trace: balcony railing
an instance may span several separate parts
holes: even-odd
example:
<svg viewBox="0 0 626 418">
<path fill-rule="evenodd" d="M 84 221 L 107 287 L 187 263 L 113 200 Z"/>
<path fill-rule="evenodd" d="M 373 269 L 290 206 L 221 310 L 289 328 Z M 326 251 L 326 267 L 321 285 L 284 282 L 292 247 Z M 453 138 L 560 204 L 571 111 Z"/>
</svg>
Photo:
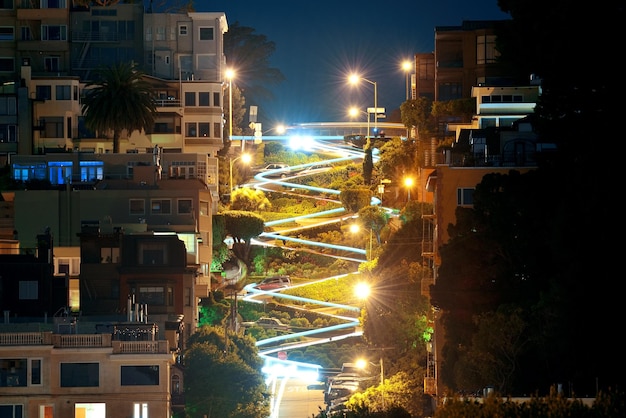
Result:
<svg viewBox="0 0 626 418">
<path fill-rule="evenodd" d="M 0 346 L 45 345 L 51 345 L 55 348 L 65 349 L 70 348 L 104 348 L 108 347 L 112 348 L 114 354 L 170 354 L 168 340 L 147 341 L 114 341 L 111 334 L 54 334 L 48 331 L 44 332 L 8 332 L 0 333 Z"/>
</svg>

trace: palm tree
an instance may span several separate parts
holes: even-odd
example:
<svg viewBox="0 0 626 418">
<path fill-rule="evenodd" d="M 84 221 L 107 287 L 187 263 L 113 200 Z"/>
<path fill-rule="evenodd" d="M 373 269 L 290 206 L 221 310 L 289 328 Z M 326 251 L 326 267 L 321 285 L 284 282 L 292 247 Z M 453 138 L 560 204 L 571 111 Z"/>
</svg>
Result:
<svg viewBox="0 0 626 418">
<path fill-rule="evenodd" d="M 134 63 L 121 63 L 106 67 L 102 67 L 97 71 L 95 79 L 86 85 L 87 93 L 82 106 L 86 127 L 95 132 L 113 132 L 113 153 L 119 153 L 119 143 L 121 132 L 126 129 L 130 133 L 136 130 L 144 130 L 153 126 L 156 114 L 156 104 L 152 87 L 143 79 L 144 73 L 136 69 Z"/>
</svg>

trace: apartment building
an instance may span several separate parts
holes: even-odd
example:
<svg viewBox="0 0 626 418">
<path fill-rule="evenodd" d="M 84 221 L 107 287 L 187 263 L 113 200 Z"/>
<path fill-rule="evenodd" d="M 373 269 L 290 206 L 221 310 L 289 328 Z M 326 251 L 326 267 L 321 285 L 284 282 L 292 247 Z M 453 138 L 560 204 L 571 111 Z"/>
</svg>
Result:
<svg viewBox="0 0 626 418">
<path fill-rule="evenodd" d="M 0 401 L 0 416 L 15 418 L 46 418 L 65 417 L 88 418 L 123 417 L 143 418 L 148 417 L 171 418 L 172 404 L 171 388 L 178 385 L 180 377 L 175 373 L 176 353 L 171 351 L 167 340 L 152 339 L 152 325 L 135 322 L 114 324 L 111 331 L 94 328 L 90 333 L 66 333 L 58 326 L 48 331 L 34 328 L 42 324 L 0 324 L 0 386 L 2 393 Z"/>
</svg>

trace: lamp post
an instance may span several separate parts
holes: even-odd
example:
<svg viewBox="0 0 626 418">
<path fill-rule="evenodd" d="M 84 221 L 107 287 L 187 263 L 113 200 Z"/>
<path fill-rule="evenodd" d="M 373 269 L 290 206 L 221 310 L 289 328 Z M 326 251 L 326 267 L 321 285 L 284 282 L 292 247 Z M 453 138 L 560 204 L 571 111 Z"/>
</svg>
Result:
<svg viewBox="0 0 626 418">
<path fill-rule="evenodd" d="M 378 134 L 378 124 L 377 126 L 378 117 L 377 86 L 377 82 L 361 77 L 355 74 L 354 74 L 349 77 L 350 84 L 357 84 L 361 80 L 362 80 L 373 85 L 374 91 L 374 129 Z M 368 115 L 368 122 L 369 120 L 369 114 Z M 368 134 L 369 136 L 369 131 Z M 369 109 L 368 112 L 369 113 Z"/>
<path fill-rule="evenodd" d="M 229 165 L 230 170 L 229 189 L 232 194 L 233 188 L 234 190 L 233 183 L 233 163 L 240 159 L 246 164 L 250 162 L 252 157 L 248 154 L 243 154 L 238 157 L 234 158 L 229 158 L 230 166 Z"/>
<path fill-rule="evenodd" d="M 232 81 L 235 75 L 234 69 L 227 69 L 225 75 L 229 82 L 229 141 L 232 142 L 233 132 L 232 133 L 233 127 L 233 105 L 232 100 L 233 102 L 232 87 Z M 245 143 L 242 139 L 242 153 L 244 150 Z M 231 184 L 231 191 L 232 189 L 232 182 Z M 232 169 L 232 163 L 231 165 L 231 171 Z"/>
<path fill-rule="evenodd" d="M 407 188 L 407 203 L 409 202 L 411 198 L 410 196 L 411 190 L 412 185 L 413 187 L 414 182 L 413 178 L 409 177 L 408 177 L 404 179 L 404 184 Z"/>
<path fill-rule="evenodd" d="M 402 70 L 405 72 L 406 76 L 406 100 L 407 102 L 410 98 L 409 91 L 410 91 L 409 86 L 409 78 L 410 70 L 411 72 L 413 66 L 411 62 L 412 61 L 406 60 L 402 62 Z"/>
<path fill-rule="evenodd" d="M 366 255 L 367 262 L 368 261 L 370 261 L 372 256 L 372 252 L 373 232 L 373 228 L 369 228 L 369 251 Z M 355 233 L 356 233 L 360 232 L 361 228 L 358 224 L 351 224 L 350 227 L 350 232 Z"/>
<path fill-rule="evenodd" d="M 370 116 L 369 112 L 366 112 L 359 109 L 355 107 L 349 108 L 349 112 L 350 116 L 355 117 L 360 113 L 364 113 L 366 115 L 367 119 L 367 128 L 366 141 L 369 136 L 370 132 Z"/>
</svg>

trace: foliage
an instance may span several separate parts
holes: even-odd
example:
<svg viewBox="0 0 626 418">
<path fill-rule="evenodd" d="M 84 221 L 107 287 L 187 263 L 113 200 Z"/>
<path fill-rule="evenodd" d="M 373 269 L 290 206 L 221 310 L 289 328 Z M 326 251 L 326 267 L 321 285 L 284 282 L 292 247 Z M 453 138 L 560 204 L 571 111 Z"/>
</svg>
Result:
<svg viewBox="0 0 626 418">
<path fill-rule="evenodd" d="M 553 387 L 547 397 L 531 397 L 527 402 L 517 402 L 512 399 L 502 398 L 495 391 L 485 398 L 471 398 L 455 397 L 447 398 L 445 402 L 440 405 L 435 412 L 434 418 L 481 417 L 508 417 L 512 418 L 533 417 L 567 417 L 576 418 L 599 417 L 622 417 L 626 412 L 624 401 L 624 391 L 617 391 L 601 392 L 592 406 L 588 406 L 579 399 L 569 399 L 558 393 Z"/>
<path fill-rule="evenodd" d="M 436 118 L 442 118 L 452 116 L 460 117 L 462 122 L 469 122 L 476 113 L 476 99 L 472 96 L 471 98 L 467 98 L 435 102 L 432 105 L 432 115 Z"/>
<path fill-rule="evenodd" d="M 230 210 L 256 212 L 268 210 L 272 205 L 262 190 L 244 187 L 234 190 L 231 194 L 231 203 Z"/>
<path fill-rule="evenodd" d="M 405 410 L 403 414 L 393 416 L 420 416 L 424 408 L 422 404 L 421 392 L 420 388 L 423 384 L 422 380 L 415 381 L 410 376 L 403 372 L 400 372 L 390 377 L 385 379 L 384 383 L 380 383 L 376 386 L 370 386 L 365 391 L 356 393 L 346 402 L 346 406 L 353 411 L 361 411 L 380 412 L 392 410 Z"/>
<path fill-rule="evenodd" d="M 261 98 L 271 98 L 272 94 L 267 87 L 278 84 L 284 80 L 284 76 L 279 69 L 270 66 L 270 57 L 275 51 L 275 43 L 267 39 L 267 36 L 255 33 L 255 29 L 250 27 L 242 26 L 237 21 L 228 25 L 228 30 L 224 35 L 224 42 L 223 51 L 228 60 L 228 66 L 236 70 L 237 78 L 237 83 L 246 94 L 249 103 L 254 104 Z"/>
<path fill-rule="evenodd" d="M 238 418 L 262 418 L 269 415 L 269 397 L 261 369 L 263 364 L 252 338 L 231 333 L 226 337 L 224 329 L 205 326 L 196 331 L 189 339 L 189 344 L 184 356 L 186 412 L 190 418 L 201 418 L 205 416 L 214 416 Z"/>
<path fill-rule="evenodd" d="M 362 208 L 370 205 L 372 196 L 372 192 L 370 189 L 362 187 L 352 187 L 354 188 L 345 189 L 340 192 L 340 200 L 346 211 L 354 213 L 358 212 Z"/>
<path fill-rule="evenodd" d="M 136 68 L 136 64 L 121 62 L 107 67 L 101 67 L 96 72 L 95 79 L 85 86 L 86 95 L 82 100 L 82 107 L 86 126 L 101 136 L 109 132 L 113 132 L 113 153 L 119 153 L 119 142 L 122 131 L 126 130 L 129 136 L 135 130 L 139 131 L 152 129 L 156 115 L 156 103 L 152 86 L 143 79 L 144 73 Z"/>
<path fill-rule="evenodd" d="M 419 97 L 419 98 L 403 102 L 400 107 L 402 123 L 408 128 L 416 127 L 419 136 L 428 136 L 435 132 L 436 132 L 436 125 L 432 113 L 433 104 L 431 100 L 425 97 Z"/>
<path fill-rule="evenodd" d="M 376 165 L 378 173 L 378 183 L 383 179 L 388 179 L 398 185 L 402 184 L 403 178 L 414 173 L 415 169 L 415 158 L 417 149 L 416 144 L 412 141 L 403 141 L 398 138 L 395 138 L 390 141 L 386 142 L 380 149 L 379 159 Z"/>
<path fill-rule="evenodd" d="M 251 239 L 258 237 L 264 230 L 264 220 L 260 216 L 253 212 L 241 211 L 225 211 L 223 213 L 225 220 L 225 229 L 232 237 L 234 241 L 233 250 L 238 258 L 248 265 L 250 260 L 249 255 L 250 255 Z"/>
</svg>

